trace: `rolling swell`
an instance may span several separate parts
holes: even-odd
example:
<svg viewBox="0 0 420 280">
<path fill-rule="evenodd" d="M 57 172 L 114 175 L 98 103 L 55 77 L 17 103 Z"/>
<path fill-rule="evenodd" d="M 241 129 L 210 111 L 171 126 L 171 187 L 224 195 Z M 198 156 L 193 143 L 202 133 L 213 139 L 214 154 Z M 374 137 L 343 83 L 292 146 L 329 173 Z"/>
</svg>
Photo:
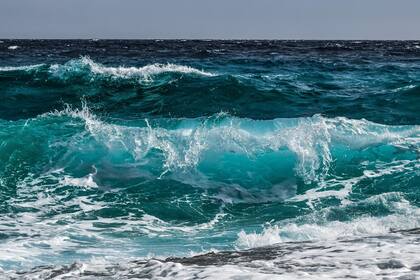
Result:
<svg viewBox="0 0 420 280">
<path fill-rule="evenodd" d="M 197 117 L 214 115 L 222 111 L 236 116 L 257 119 L 267 119 L 293 117 L 305 117 L 320 113 L 329 117 L 342 116 L 359 119 L 363 118 L 376 122 L 391 124 L 414 124 L 418 123 L 419 85 L 414 73 L 418 73 L 416 66 L 403 66 L 397 63 L 379 65 L 358 61 L 351 63 L 340 61 L 328 61 L 308 57 L 308 61 L 297 61 L 293 58 L 281 57 L 268 65 L 266 60 L 251 60 L 249 63 L 258 65 L 258 71 L 250 72 L 247 64 L 240 64 L 231 70 L 222 65 L 218 66 L 211 65 L 210 70 L 203 70 L 202 64 L 189 61 L 183 64 L 169 63 L 152 63 L 141 66 L 109 66 L 98 63 L 85 56 L 62 63 L 45 63 L 22 66 L 0 66 L 0 86 L 5 94 L 1 105 L 0 117 L 6 119 L 29 118 L 61 107 L 63 102 L 77 107 L 81 98 L 85 98 L 93 106 L 117 117 L 127 118 L 164 117 Z M 371 76 L 364 75 L 365 71 L 372 72 Z M 337 67 L 341 68 L 340 72 L 333 72 Z M 401 79 L 394 73 L 401 73 Z"/>
</svg>

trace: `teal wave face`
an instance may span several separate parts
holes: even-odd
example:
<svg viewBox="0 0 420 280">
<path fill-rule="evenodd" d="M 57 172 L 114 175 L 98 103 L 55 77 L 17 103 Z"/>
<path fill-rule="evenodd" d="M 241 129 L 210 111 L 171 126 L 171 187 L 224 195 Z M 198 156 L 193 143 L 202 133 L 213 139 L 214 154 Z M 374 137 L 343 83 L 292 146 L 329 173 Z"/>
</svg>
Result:
<svg viewBox="0 0 420 280">
<path fill-rule="evenodd" d="M 0 274 L 45 265 L 97 262 L 112 263 L 130 260 L 187 256 L 215 250 L 239 250 L 287 242 L 310 241 L 314 244 L 341 244 L 343 239 L 363 243 L 365 237 L 386 236 L 384 243 L 399 235 L 399 245 L 407 241 L 397 231 L 420 227 L 419 158 L 420 147 L 419 106 L 419 62 L 417 49 L 408 49 L 414 42 L 340 42 L 181 42 L 83 42 L 19 41 L 16 49 L 0 49 Z M 385 254 L 392 256 L 395 243 L 389 245 Z"/>
</svg>

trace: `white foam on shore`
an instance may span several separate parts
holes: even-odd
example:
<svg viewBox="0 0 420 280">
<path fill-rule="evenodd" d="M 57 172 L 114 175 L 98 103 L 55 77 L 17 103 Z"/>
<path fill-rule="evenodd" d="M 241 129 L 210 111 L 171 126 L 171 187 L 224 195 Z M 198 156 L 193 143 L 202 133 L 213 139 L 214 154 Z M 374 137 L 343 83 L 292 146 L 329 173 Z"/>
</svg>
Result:
<svg viewBox="0 0 420 280">
<path fill-rule="evenodd" d="M 228 260 L 221 254 L 218 259 L 217 253 L 209 258 L 223 263 L 215 264 L 207 264 L 199 261 L 195 264 L 186 265 L 173 261 L 164 261 L 156 259 L 131 261 L 128 259 L 119 261 L 112 258 L 99 258 L 95 257 L 86 262 L 78 262 L 65 266 L 59 265 L 50 267 L 46 266 L 19 275 L 14 271 L 4 271 L 2 275 L 11 277 L 23 276 L 27 279 L 38 279 L 53 275 L 60 278 L 89 280 L 93 277 L 105 277 L 109 279 L 130 279 L 134 278 L 149 279 L 227 279 L 231 280 L 238 279 L 346 279 L 350 277 L 360 279 L 416 279 L 419 270 L 420 256 L 420 250 L 415 236 L 407 236 L 395 234 L 394 235 L 353 239 L 348 239 L 310 243 L 300 243 L 286 244 L 266 251 L 268 255 L 264 255 L 257 251 L 253 257 L 251 251 L 244 255 L 239 252 L 231 252 Z"/>
</svg>

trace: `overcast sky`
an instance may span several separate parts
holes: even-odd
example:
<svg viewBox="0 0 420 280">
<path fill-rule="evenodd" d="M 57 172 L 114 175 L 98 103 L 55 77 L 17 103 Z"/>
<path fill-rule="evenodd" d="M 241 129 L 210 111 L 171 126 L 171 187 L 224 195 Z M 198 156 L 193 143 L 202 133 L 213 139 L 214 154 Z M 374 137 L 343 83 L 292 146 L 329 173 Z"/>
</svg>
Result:
<svg viewBox="0 0 420 280">
<path fill-rule="evenodd" d="M 0 38 L 131 38 L 138 39 L 149 38 L 254 39 L 420 39 L 420 0 L 242 0 L 92 0 L 0 0 Z"/>
</svg>

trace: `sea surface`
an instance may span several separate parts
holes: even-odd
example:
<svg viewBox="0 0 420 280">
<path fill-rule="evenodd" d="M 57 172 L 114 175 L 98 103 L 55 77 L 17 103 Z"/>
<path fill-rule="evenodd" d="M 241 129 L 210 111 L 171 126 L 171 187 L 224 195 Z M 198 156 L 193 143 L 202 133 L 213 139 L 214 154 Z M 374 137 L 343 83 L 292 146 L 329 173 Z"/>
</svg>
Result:
<svg viewBox="0 0 420 280">
<path fill-rule="evenodd" d="M 0 279 L 342 279 L 420 279 L 420 110 L 420 41 L 214 41 L 158 40 L 136 41 L 111 40 L 0 40 Z"/>
</svg>

